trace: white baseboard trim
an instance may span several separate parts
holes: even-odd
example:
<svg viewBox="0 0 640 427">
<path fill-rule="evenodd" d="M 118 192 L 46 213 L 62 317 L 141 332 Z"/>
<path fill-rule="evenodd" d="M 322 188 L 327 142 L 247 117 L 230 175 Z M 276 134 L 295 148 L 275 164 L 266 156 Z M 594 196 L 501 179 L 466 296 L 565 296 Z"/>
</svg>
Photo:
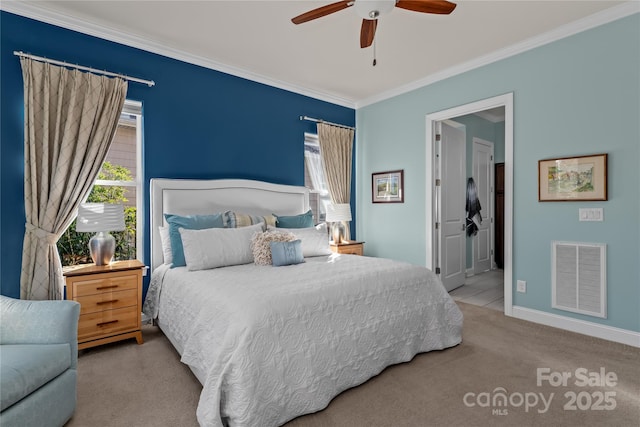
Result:
<svg viewBox="0 0 640 427">
<path fill-rule="evenodd" d="M 470 269 L 466 269 L 465 274 L 466 277 L 470 277 L 475 275 L 474 270 L 473 268 L 468 268 Z"/>
<path fill-rule="evenodd" d="M 512 306 L 512 317 L 562 329 L 581 334 L 640 348 L 640 333 L 632 331 L 567 317 L 518 306 Z"/>
</svg>

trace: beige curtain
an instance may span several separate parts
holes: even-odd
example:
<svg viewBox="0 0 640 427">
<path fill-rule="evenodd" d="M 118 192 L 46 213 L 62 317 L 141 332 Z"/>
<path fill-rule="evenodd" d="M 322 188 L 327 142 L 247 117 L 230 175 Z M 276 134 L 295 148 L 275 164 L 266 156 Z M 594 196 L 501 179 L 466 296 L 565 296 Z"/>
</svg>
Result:
<svg viewBox="0 0 640 427">
<path fill-rule="evenodd" d="M 62 270 L 56 242 L 73 220 L 78 206 L 90 190 L 105 158 L 116 128 L 126 95 L 127 83 L 122 79 L 105 77 L 40 62 L 21 57 L 24 84 L 25 124 L 24 138 L 25 178 L 24 182 L 26 219 L 22 261 L 21 284 L 21 299 L 61 299 L 63 286 Z"/>
<path fill-rule="evenodd" d="M 352 170 L 352 150 L 354 133 L 353 129 L 335 126 L 324 123 L 318 123 L 317 127 L 319 143 L 325 176 L 332 203 L 337 204 L 350 203 L 351 174 Z M 350 230 L 349 223 L 346 223 L 346 237 L 350 238 Z"/>
</svg>

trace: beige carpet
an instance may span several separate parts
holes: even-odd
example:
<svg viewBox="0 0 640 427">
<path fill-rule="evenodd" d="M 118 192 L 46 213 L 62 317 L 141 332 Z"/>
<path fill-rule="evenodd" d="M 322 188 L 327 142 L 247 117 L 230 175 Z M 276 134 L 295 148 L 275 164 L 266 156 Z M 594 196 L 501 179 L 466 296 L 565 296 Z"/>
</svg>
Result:
<svg viewBox="0 0 640 427">
<path fill-rule="evenodd" d="M 465 316 L 463 343 L 451 349 L 418 355 L 410 362 L 388 368 L 375 378 L 336 397 L 324 411 L 296 418 L 286 427 L 339 426 L 535 426 L 640 426 L 640 349 L 592 338 L 507 317 L 494 310 L 458 303 Z M 145 343 L 139 346 L 132 340 L 82 351 L 79 360 L 78 406 L 74 416 L 67 426 L 155 426 L 198 426 L 195 414 L 201 387 L 188 368 L 179 362 L 179 357 L 169 342 L 157 328 L 147 325 L 143 332 Z M 537 386 L 537 368 L 547 368 L 552 380 L 570 373 L 565 385 L 552 386 L 547 379 Z M 501 393 L 507 396 L 506 407 L 492 399 Z M 584 376 L 591 380 L 582 386 Z M 600 375 L 602 368 L 606 378 Z"/>
</svg>

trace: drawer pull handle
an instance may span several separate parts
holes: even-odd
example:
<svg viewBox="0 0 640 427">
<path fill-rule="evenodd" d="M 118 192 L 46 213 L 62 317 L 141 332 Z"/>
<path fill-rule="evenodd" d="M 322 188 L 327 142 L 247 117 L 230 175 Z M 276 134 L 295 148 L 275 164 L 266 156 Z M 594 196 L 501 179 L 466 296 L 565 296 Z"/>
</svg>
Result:
<svg viewBox="0 0 640 427">
<path fill-rule="evenodd" d="M 112 300 L 104 301 L 100 301 L 95 304 L 97 305 L 101 305 L 105 304 L 114 303 L 118 302 L 118 299 L 114 299 Z"/>
<path fill-rule="evenodd" d="M 109 324 L 116 323 L 118 322 L 117 318 L 116 320 L 113 320 L 99 323 L 95 326 L 104 326 Z"/>
<path fill-rule="evenodd" d="M 116 288 L 119 286 L 117 285 L 111 285 L 109 286 L 105 286 L 95 288 L 98 290 L 110 289 L 112 288 Z"/>
</svg>

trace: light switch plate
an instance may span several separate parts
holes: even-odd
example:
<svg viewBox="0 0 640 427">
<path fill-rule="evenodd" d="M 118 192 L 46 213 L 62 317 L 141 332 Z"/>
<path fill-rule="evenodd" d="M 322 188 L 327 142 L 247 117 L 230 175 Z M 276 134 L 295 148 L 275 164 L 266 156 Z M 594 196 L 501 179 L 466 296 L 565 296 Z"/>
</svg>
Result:
<svg viewBox="0 0 640 427">
<path fill-rule="evenodd" d="M 603 221 L 603 208 L 579 208 L 579 221 Z"/>
</svg>

